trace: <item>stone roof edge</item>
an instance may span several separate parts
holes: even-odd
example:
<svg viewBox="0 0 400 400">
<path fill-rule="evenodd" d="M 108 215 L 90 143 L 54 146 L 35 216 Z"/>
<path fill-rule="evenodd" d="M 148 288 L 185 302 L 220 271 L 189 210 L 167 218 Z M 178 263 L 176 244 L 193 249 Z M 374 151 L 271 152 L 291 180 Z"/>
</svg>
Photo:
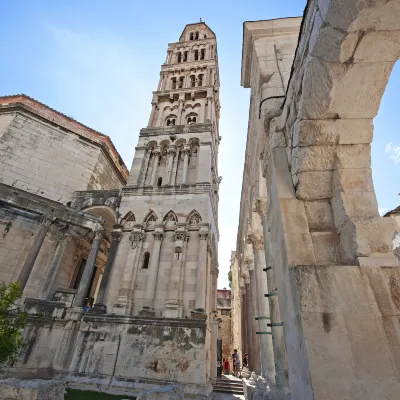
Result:
<svg viewBox="0 0 400 400">
<path fill-rule="evenodd" d="M 203 21 L 201 21 L 197 22 L 188 24 L 186 24 L 179 38 L 179 42 L 182 37 L 187 27 L 189 26 L 203 24 L 210 30 L 215 37 L 216 39 L 216 35 L 214 31 Z"/>
<path fill-rule="evenodd" d="M 95 141 L 96 142 L 101 142 L 112 160 L 116 169 L 120 172 L 124 180 L 127 180 L 129 172 L 119 153 L 116 149 L 111 139 L 106 135 L 87 126 L 35 99 L 25 94 L 16 94 L 14 95 L 0 96 L 0 106 L 5 105 L 22 105 L 33 113 L 38 115 L 43 118 L 67 128 L 79 136 L 85 137 Z M 47 109 L 61 119 L 54 118 L 52 120 L 49 115 L 40 113 L 41 109 Z M 38 108 L 33 107 L 30 103 L 34 103 Z M 8 100 L 7 103 L 2 100 Z"/>
</svg>

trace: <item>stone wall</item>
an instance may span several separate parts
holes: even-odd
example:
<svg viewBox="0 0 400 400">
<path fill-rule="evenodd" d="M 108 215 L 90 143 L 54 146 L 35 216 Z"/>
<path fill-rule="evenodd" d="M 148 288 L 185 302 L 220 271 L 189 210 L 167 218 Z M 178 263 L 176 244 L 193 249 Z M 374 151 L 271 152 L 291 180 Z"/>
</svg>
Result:
<svg viewBox="0 0 400 400">
<path fill-rule="evenodd" d="M 43 317 L 32 317 L 30 324 L 25 333 L 27 344 L 19 362 L 13 369 L 3 372 L 3 374 L 23 378 L 39 378 L 65 379 L 69 387 L 106 390 L 116 393 L 136 394 L 141 390 L 174 382 L 181 384 L 186 397 L 196 397 L 207 398 L 212 390 L 206 368 L 206 348 L 207 336 L 205 322 L 194 320 L 182 320 L 131 318 L 85 316 L 81 322 L 70 318 L 75 314 L 67 313 L 65 319 L 47 319 Z"/>
<path fill-rule="evenodd" d="M 0 182 L 17 187 L 53 200 L 65 203 L 72 200 L 73 192 L 78 190 L 95 189 L 109 189 L 122 187 L 124 182 L 121 176 L 115 172 L 113 165 L 98 145 L 90 142 L 67 130 L 54 126 L 27 113 L 14 112 L 10 114 L 0 114 Z"/>
</svg>

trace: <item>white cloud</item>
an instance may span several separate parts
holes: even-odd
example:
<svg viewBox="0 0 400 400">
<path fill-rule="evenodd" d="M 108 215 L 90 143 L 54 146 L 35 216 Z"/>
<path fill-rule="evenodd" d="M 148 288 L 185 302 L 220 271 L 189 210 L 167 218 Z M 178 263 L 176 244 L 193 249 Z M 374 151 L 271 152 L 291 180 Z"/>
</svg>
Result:
<svg viewBox="0 0 400 400">
<path fill-rule="evenodd" d="M 396 164 L 400 164 L 400 146 L 396 146 L 391 142 L 389 142 L 385 147 L 385 153 L 391 154 L 390 155 L 390 159 Z"/>
<path fill-rule="evenodd" d="M 380 215 L 382 216 L 383 215 L 388 211 L 391 209 L 387 208 L 379 208 L 378 210 Z"/>
</svg>

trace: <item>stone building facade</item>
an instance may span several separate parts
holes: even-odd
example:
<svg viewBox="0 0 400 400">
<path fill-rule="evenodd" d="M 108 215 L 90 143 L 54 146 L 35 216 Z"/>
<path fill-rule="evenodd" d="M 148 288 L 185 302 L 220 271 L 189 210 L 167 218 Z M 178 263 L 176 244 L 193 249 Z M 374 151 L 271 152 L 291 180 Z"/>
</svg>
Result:
<svg viewBox="0 0 400 400">
<path fill-rule="evenodd" d="M 247 395 L 257 394 L 296 399 L 395 399 L 400 391 L 400 331 L 399 318 L 400 268 L 392 250 L 392 237 L 397 225 L 394 218 L 380 218 L 372 180 L 370 154 L 374 118 L 394 63 L 399 58 L 400 10 L 398 1 L 370 2 L 327 0 L 315 1 L 309 0 L 303 17 L 245 23 L 242 65 L 242 85 L 251 89 L 250 115 L 236 253 L 239 275 L 244 281 L 242 300 L 242 344 L 249 354 L 251 368 L 263 378 L 247 381 Z"/>
<path fill-rule="evenodd" d="M 222 341 L 222 358 L 227 358 L 231 361 L 231 354 L 233 353 L 232 342 L 232 335 L 231 312 L 231 290 L 225 288 L 223 289 L 217 289 L 217 309 L 218 317 L 221 321 L 219 325 L 220 333 L 219 337 Z"/>
<path fill-rule="evenodd" d="M 18 280 L 24 289 L 25 306 L 31 317 L 26 333 L 28 344 L 18 364 L 2 374 L 24 377 L 64 378 L 70 386 L 132 394 L 144 388 L 175 382 L 180 383 L 187 396 L 206 398 L 212 394 L 211 384 L 217 373 L 217 347 L 218 327 L 216 302 L 218 231 L 218 213 L 219 81 L 216 37 L 207 24 L 187 24 L 178 42 L 169 44 L 166 62 L 162 65 L 159 85 L 152 98 L 152 110 L 147 128 L 141 130 L 129 176 L 120 158 L 108 138 L 24 96 L 1 98 L 0 127 L 4 191 L 0 191 L 0 204 L 7 204 L 4 213 L 4 232 L 6 256 L 14 260 L 14 270 L 4 261 L 4 281 Z M 33 235 L 20 227 L 31 217 L 37 229 Z M 10 212 L 16 208 L 23 222 L 13 222 Z M 26 253 L 17 253 L 16 240 L 26 248 Z M 82 307 L 89 300 L 94 306 L 85 314 Z"/>
</svg>

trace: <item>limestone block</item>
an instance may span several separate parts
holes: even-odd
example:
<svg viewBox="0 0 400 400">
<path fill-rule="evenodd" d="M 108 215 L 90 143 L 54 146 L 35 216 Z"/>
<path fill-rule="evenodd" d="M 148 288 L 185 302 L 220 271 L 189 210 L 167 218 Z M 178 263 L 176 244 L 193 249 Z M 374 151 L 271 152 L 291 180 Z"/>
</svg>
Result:
<svg viewBox="0 0 400 400">
<path fill-rule="evenodd" d="M 312 171 L 308 172 L 301 172 L 297 174 L 298 180 L 298 184 L 296 192 L 296 196 L 300 199 L 305 200 L 313 200 L 328 199 L 332 197 L 332 183 L 333 171 Z"/>
<path fill-rule="evenodd" d="M 282 217 L 283 221 L 283 225 L 285 233 L 308 233 L 309 229 L 305 210 L 304 203 L 296 199 L 281 199 L 280 201 Z"/>
<path fill-rule="evenodd" d="M 371 162 L 371 150 L 369 144 L 356 144 L 354 145 L 341 145 L 337 146 L 336 151 L 336 163 L 335 167 L 338 168 L 348 169 L 353 168 L 370 168 Z"/>
<path fill-rule="evenodd" d="M 310 146 L 306 147 L 297 147 L 298 159 L 298 172 L 316 171 L 320 171 L 333 170 L 335 161 L 335 154 L 336 150 L 335 146 Z M 296 170 L 291 172 L 297 172 Z"/>
<path fill-rule="evenodd" d="M 340 195 L 335 195 L 331 201 L 335 226 L 340 228 L 348 219 L 357 218 L 373 218 L 379 216 L 378 207 L 375 192 L 363 192 L 347 193 L 341 192 Z"/>
<path fill-rule="evenodd" d="M 348 60 L 352 58 L 359 41 L 360 38 L 362 34 L 362 32 L 357 31 L 355 32 L 348 33 L 341 44 L 340 58 L 340 62 L 343 63 L 347 62 Z"/>
<path fill-rule="evenodd" d="M 339 192 L 353 193 L 360 192 L 373 192 L 374 190 L 373 182 L 372 177 L 372 170 L 369 168 L 360 169 L 356 168 L 357 169 L 338 169 L 334 171 L 333 176 L 333 193 L 335 196 Z"/>
<path fill-rule="evenodd" d="M 285 233 L 286 251 L 287 249 L 288 266 L 304 265 L 315 265 L 316 262 L 311 238 L 310 233 Z"/>
<path fill-rule="evenodd" d="M 328 265 L 337 264 L 340 262 L 339 243 L 339 235 L 335 233 L 331 232 L 312 232 L 311 236 L 314 248 L 314 252 L 316 260 L 316 265 Z"/>
<path fill-rule="evenodd" d="M 338 143 L 339 131 L 339 125 L 336 120 L 303 120 L 298 122 L 294 125 L 293 138 L 293 147 L 300 146 L 302 147 L 309 146 L 335 145 Z"/>
<path fill-rule="evenodd" d="M 167 386 L 157 387 L 153 389 L 147 390 L 142 392 L 138 395 L 137 400 L 183 400 L 184 396 L 181 387 L 178 385 L 169 385 Z"/>
<path fill-rule="evenodd" d="M 356 49 L 354 56 L 354 62 L 377 62 L 390 61 L 395 62 L 400 56 L 400 31 L 385 31 L 381 32 L 367 32 L 362 38 Z"/>
<path fill-rule="evenodd" d="M 0 399 L 9 400 L 64 400 L 65 383 L 63 381 L 51 380 L 22 380 L 10 378 L 5 380 L 0 380 Z"/>
<path fill-rule="evenodd" d="M 333 218 L 331 206 L 329 200 L 320 200 L 318 201 L 306 201 L 304 202 L 308 223 L 310 231 L 316 231 L 320 232 L 327 231 L 333 231 L 334 229 Z"/>
</svg>

